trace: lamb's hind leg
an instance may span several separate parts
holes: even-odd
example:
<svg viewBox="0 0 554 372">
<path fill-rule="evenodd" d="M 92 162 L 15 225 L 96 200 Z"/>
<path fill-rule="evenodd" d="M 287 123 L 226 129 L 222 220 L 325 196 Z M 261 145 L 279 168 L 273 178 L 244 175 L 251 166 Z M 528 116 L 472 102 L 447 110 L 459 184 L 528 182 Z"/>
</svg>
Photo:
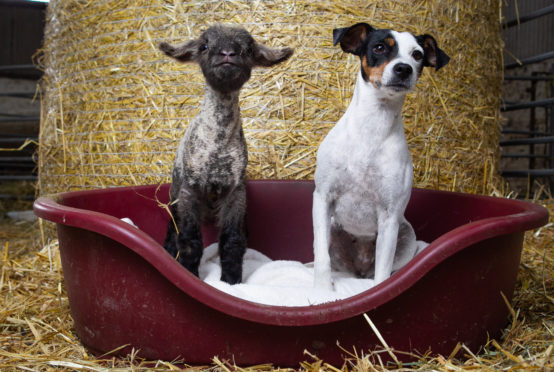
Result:
<svg viewBox="0 0 554 372">
<path fill-rule="evenodd" d="M 242 271 L 243 257 L 247 247 L 246 204 L 246 200 L 245 185 L 240 185 L 227 196 L 226 195 L 224 204 L 222 205 L 220 217 L 221 231 L 219 242 L 219 252 L 222 271 L 221 276 L 221 280 L 231 284 L 241 283 L 242 277 Z"/>
<path fill-rule="evenodd" d="M 203 250 L 203 246 L 198 212 L 198 208 L 194 208 L 193 203 L 180 198 L 177 203 L 172 204 L 171 209 L 172 218 L 169 222 L 164 247 L 177 261 L 193 274 L 198 276 L 198 269 Z"/>
</svg>

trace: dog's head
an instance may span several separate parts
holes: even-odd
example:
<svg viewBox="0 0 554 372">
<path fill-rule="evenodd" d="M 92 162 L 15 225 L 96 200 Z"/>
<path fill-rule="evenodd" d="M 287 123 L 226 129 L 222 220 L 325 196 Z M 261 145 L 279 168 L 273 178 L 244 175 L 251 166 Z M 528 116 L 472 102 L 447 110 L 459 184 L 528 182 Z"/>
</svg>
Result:
<svg viewBox="0 0 554 372">
<path fill-rule="evenodd" d="M 387 90 L 397 92 L 406 92 L 412 90 L 424 66 L 434 67 L 436 71 L 447 64 L 450 59 L 448 55 L 438 47 L 437 43 L 433 37 L 427 34 L 416 36 L 406 32 L 398 32 L 386 29 L 375 29 L 366 23 L 359 23 L 350 27 L 333 29 L 333 45 L 339 43 L 343 51 L 359 56 L 361 61 L 361 73 L 364 80 L 372 85 L 377 89 Z"/>
<path fill-rule="evenodd" d="M 241 27 L 218 24 L 210 27 L 200 35 L 198 39 L 188 41 L 178 46 L 174 46 L 164 42 L 160 43 L 159 48 L 166 54 L 181 62 L 195 62 L 199 64 L 208 84 L 218 91 L 224 92 L 237 91 L 250 77 L 252 68 L 256 66 L 268 67 L 283 62 L 293 54 L 293 48 L 271 48 L 255 41 L 248 31 Z"/>
</svg>

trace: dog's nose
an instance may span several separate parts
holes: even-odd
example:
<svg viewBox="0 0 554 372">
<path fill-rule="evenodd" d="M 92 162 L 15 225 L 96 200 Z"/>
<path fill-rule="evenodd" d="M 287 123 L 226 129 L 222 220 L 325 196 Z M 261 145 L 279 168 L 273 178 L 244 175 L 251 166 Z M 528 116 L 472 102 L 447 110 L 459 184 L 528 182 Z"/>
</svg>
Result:
<svg viewBox="0 0 554 372">
<path fill-rule="evenodd" d="M 412 74 L 413 70 L 411 66 L 407 64 L 403 63 L 399 63 L 394 66 L 393 70 L 396 76 L 402 80 L 406 79 Z"/>
</svg>

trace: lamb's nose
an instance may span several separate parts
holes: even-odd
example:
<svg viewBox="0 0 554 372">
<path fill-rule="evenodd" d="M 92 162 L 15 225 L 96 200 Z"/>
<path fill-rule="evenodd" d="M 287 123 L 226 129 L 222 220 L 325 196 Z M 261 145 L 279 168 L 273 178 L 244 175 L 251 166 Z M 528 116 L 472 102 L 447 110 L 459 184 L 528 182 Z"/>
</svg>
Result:
<svg viewBox="0 0 554 372">
<path fill-rule="evenodd" d="M 403 80 L 407 78 L 412 74 L 413 70 L 411 66 L 407 64 L 403 63 L 399 63 L 394 66 L 393 70 L 396 75 L 401 79 Z"/>
<path fill-rule="evenodd" d="M 228 57 L 235 56 L 236 54 L 234 50 L 222 50 L 221 49 L 220 54 L 226 57 Z"/>
</svg>

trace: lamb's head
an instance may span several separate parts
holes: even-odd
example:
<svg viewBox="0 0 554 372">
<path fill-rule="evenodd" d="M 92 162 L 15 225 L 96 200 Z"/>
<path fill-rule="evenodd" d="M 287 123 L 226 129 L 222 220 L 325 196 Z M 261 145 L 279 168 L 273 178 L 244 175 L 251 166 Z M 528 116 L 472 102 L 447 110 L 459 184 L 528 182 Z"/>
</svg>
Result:
<svg viewBox="0 0 554 372">
<path fill-rule="evenodd" d="M 159 48 L 166 54 L 181 62 L 195 62 L 199 64 L 207 82 L 214 89 L 224 93 L 239 90 L 250 77 L 252 68 L 256 66 L 263 66 L 268 67 L 284 61 L 293 54 L 293 48 L 272 48 L 256 42 L 247 30 L 243 28 L 218 24 L 210 27 L 197 39 L 188 41 L 178 46 L 173 46 L 164 42 L 160 43 Z"/>
</svg>

